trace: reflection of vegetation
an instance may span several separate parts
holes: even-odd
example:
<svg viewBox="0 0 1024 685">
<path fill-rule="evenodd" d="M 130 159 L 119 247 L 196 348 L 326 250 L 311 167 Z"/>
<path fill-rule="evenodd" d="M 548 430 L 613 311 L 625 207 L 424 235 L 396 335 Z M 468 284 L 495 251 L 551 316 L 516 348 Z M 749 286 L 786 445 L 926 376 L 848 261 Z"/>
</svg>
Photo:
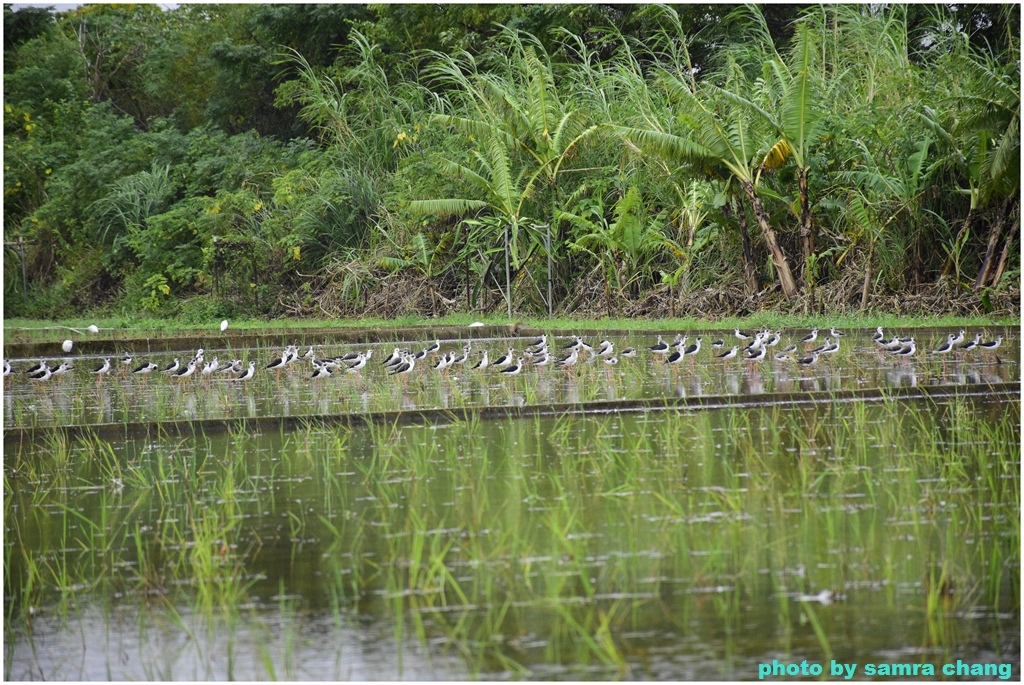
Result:
<svg viewBox="0 0 1024 685">
<path fill-rule="evenodd" d="M 51 316 L 92 309 L 194 316 L 383 313 L 389 299 L 364 296 L 424 282 L 432 295 L 400 305 L 403 311 L 494 309 L 500 293 L 508 311 L 546 311 L 549 281 L 555 311 L 640 309 L 661 312 L 664 287 L 690 295 L 696 287 L 730 294 L 732 311 L 749 310 L 748 296 L 794 311 L 817 309 L 816 300 L 837 308 L 881 306 L 924 284 L 946 308 L 953 294 L 990 308 L 1019 286 L 1019 154 L 1020 148 L 1019 7 L 1012 5 L 647 6 L 611 5 L 394 6 L 390 5 L 85 5 L 63 12 L 5 6 L 4 235 L 29 239 L 29 296 L 14 296 L 18 279 L 5 279 L 7 314 Z M 423 243 L 459 247 L 438 255 L 428 270 L 407 257 Z M 621 202 L 629 203 L 630 230 L 613 238 L 606 229 L 622 225 Z M 216 245 L 246 244 L 245 259 L 224 256 Z M 707 310 L 692 297 L 688 309 Z M 897 178 L 903 187 L 877 185 Z"/>
<path fill-rule="evenodd" d="M 67 631 L 84 607 L 99 603 L 113 617 L 119 604 L 149 598 L 135 629 L 190 633 L 195 651 L 142 655 L 146 674 L 222 675 L 243 662 L 263 676 L 302 676 L 301 623 L 323 615 L 336 630 L 373 624 L 397 642 L 458 658 L 474 676 L 649 675 L 650 656 L 677 643 L 695 627 L 725 660 L 718 673 L 733 673 L 740 661 L 770 651 L 803 654 L 827 644 L 838 659 L 862 657 L 906 640 L 908 622 L 921 627 L 927 646 L 963 651 L 964 630 L 985 650 L 999 639 L 960 617 L 982 611 L 1019 614 L 1019 405 L 953 400 L 947 403 L 847 403 L 678 414 L 459 423 L 436 426 L 299 431 L 261 436 L 230 434 L 187 440 L 130 441 L 119 447 L 92 438 L 70 443 L 57 433 L 47 443 L 8 452 L 5 461 L 5 674 L 16 678 L 24 667 L 22 648 L 40 617 L 67 616 Z M 901 625 L 898 638 L 881 629 L 850 644 L 843 627 L 851 620 L 877 626 Z M 750 608 L 760 603 L 771 608 L 770 622 Z M 128 629 L 107 618 L 109 632 Z"/>
</svg>

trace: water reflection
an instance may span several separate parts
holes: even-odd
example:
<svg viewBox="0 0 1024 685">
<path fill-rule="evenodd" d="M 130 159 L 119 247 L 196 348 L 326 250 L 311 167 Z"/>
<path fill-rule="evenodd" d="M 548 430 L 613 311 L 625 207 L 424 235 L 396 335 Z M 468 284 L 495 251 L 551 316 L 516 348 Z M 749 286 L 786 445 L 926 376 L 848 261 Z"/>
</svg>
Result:
<svg viewBox="0 0 1024 685">
<path fill-rule="evenodd" d="M 129 441 L 111 446 L 113 459 L 99 458 L 96 446 L 40 444 L 10 456 L 5 515 L 9 592 L 5 593 L 5 674 L 12 679 L 513 679 L 753 679 L 759 662 L 779 657 L 825 661 L 809 610 L 839 661 L 896 661 L 895 653 L 1019 664 L 1019 539 L 1011 532 L 1019 518 L 1019 403 L 963 400 L 852 404 L 452 423 L 386 429 L 342 428 Z M 939 622 L 924 610 L 927 579 L 946 567 L 956 583 Z M 49 564 L 65 568 L 76 589 L 71 601 L 51 577 L 31 578 L 28 570 Z M 496 385 L 492 397 L 519 405 L 534 386 Z M 1006 479 L 966 478 L 950 464 L 983 464 Z M 777 382 L 773 369 L 740 370 L 747 387 Z M 674 391 L 697 393 L 715 377 L 671 380 Z M 789 382 L 828 383 L 821 368 Z M 455 398 L 454 385 L 432 388 Z M 240 399 L 231 391 L 220 397 L 231 405 Z M 364 389 L 352 402 L 372 400 Z M 90 534 L 101 544 L 79 545 Z"/>
</svg>

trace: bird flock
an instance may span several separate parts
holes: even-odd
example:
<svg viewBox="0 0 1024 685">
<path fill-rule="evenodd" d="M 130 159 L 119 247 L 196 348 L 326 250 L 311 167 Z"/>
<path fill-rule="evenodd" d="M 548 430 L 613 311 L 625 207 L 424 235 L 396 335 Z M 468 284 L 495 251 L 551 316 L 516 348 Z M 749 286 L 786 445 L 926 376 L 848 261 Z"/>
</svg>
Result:
<svg viewBox="0 0 1024 685">
<path fill-rule="evenodd" d="M 473 356 L 471 340 L 459 350 L 442 351 L 438 339 L 418 351 L 396 347 L 382 363 L 386 375 L 406 379 L 417 369 L 429 368 L 444 374 L 455 368 L 467 368 L 479 372 L 490 370 L 507 377 L 517 376 L 527 368 L 555 367 L 571 371 L 582 360 L 602 362 L 610 366 L 639 355 L 635 348 L 628 347 L 616 352 L 615 343 L 606 339 L 594 346 L 579 336 L 553 350 L 549 347 L 547 334 L 525 345 L 519 354 L 513 346 L 493 358 L 486 349 Z M 723 338 L 711 342 L 712 356 L 723 361 L 737 359 L 755 364 L 769 357 L 776 362 L 790 362 L 806 367 L 838 352 L 845 334 L 832 327 L 819 345 L 819 329 L 814 329 L 798 341 L 773 351 L 782 341 L 782 332 L 766 329 L 752 334 L 733 329 L 738 344 L 728 346 Z M 120 359 L 122 372 L 145 379 L 154 374 L 163 374 L 175 381 L 183 381 L 191 377 L 208 380 L 218 378 L 245 383 L 257 375 L 257 361 L 236 359 L 221 363 L 218 357 L 206 361 L 205 350 L 200 349 L 189 359 L 175 358 L 162 366 L 153 360 L 139 362 L 128 352 Z M 312 346 L 302 355 L 298 345 L 289 345 L 261 368 L 279 375 L 300 361 L 308 362 L 311 368 L 310 379 L 316 381 L 336 375 L 356 376 L 367 366 L 374 354 L 374 349 L 318 359 Z M 691 366 L 702 350 L 703 336 L 696 336 L 688 345 L 689 335 L 677 334 L 671 344 L 659 335 L 655 344 L 645 348 L 653 357 L 673 368 L 689 357 Z M 939 358 L 978 351 L 994 351 L 1002 343 L 1002 336 L 986 342 L 980 332 L 966 342 L 965 330 L 950 334 L 928 355 Z M 872 336 L 879 353 L 897 358 L 910 358 L 919 352 L 915 338 L 895 335 L 889 340 L 880 326 Z M 73 372 L 73 361 L 66 359 L 53 366 L 45 359 L 20 372 L 34 382 L 43 383 Z M 88 372 L 99 378 L 114 372 L 114 365 L 109 357 Z M 4 359 L 3 374 L 5 380 L 15 372 L 9 360 Z M 61 345 L 65 352 L 71 352 L 72 340 Z"/>
</svg>

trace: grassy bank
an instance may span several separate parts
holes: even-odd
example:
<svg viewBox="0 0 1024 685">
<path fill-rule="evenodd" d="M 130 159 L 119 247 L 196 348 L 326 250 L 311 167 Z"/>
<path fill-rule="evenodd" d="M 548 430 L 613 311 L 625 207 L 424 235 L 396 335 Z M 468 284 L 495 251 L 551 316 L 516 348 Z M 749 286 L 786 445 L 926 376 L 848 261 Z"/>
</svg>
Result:
<svg viewBox="0 0 1024 685">
<path fill-rule="evenodd" d="M 292 318 L 231 320 L 229 330 L 277 330 L 310 328 L 345 327 L 467 326 L 475 322 L 498 325 L 517 322 L 525 326 L 545 329 L 668 330 L 749 328 L 771 327 L 776 328 L 847 327 L 852 328 L 895 327 L 968 326 L 991 325 L 1019 326 L 1020 316 L 902 316 L 891 314 L 794 315 L 760 312 L 746 317 L 705 318 L 685 317 L 649 319 L 627 318 L 514 317 L 455 314 L 441 317 L 410 315 L 387 320 L 374 318 L 360 319 L 296 319 Z M 152 332 L 210 331 L 218 329 L 220 321 L 210 321 L 208 325 L 200 326 L 175 319 L 112 317 L 108 318 L 75 318 L 52 320 L 13 318 L 4 320 L 4 341 L 60 339 L 76 332 L 70 329 L 78 329 L 84 337 L 102 337 L 105 332 L 133 330 Z M 87 330 L 90 325 L 96 325 L 101 331 L 94 335 Z"/>
</svg>

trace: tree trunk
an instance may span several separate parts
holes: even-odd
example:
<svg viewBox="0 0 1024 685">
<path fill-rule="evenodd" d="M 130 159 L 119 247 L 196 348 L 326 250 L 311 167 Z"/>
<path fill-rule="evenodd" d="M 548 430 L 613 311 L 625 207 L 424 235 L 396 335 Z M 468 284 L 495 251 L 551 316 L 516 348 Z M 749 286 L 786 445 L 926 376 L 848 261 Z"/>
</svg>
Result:
<svg viewBox="0 0 1024 685">
<path fill-rule="evenodd" d="M 948 276 L 953 270 L 956 254 L 956 248 L 961 238 L 966 236 L 974 219 L 975 209 L 972 207 L 969 211 L 964 223 L 956 235 L 950 247 L 950 251 L 944 264 L 941 273 L 942 276 Z"/>
<path fill-rule="evenodd" d="M 1002 205 L 995 221 L 990 228 L 985 255 L 973 288 L 976 292 L 985 286 L 992 268 L 996 249 L 1008 209 L 1009 209 L 1017 192 L 1013 192 Z"/>
<path fill-rule="evenodd" d="M 875 244 L 873 239 L 870 244 L 864 280 L 863 284 L 860 308 L 863 312 L 867 307 L 872 272 L 873 260 L 873 255 Z"/>
<path fill-rule="evenodd" d="M 1009 257 L 1010 249 L 1019 228 L 1019 205 L 1015 208 L 1014 215 L 1014 220 L 1008 235 L 997 267 L 991 283 L 992 287 L 998 286 L 1002 276 L 1005 271 Z"/>
<path fill-rule="evenodd" d="M 736 207 L 732 207 L 732 200 L 723 207 L 723 213 L 727 219 L 732 218 L 731 214 L 735 213 L 741 236 L 742 242 L 741 265 L 746 286 L 749 296 L 758 293 L 759 285 L 755 265 L 753 260 L 751 243 L 747 226 L 745 209 L 742 198 L 735 198 Z"/>
<path fill-rule="evenodd" d="M 778 274 L 780 284 L 787 299 L 790 300 L 797 296 L 799 292 L 784 253 L 779 245 L 774 231 L 769 224 L 766 214 L 753 186 L 750 182 L 744 181 L 743 187 L 748 200 L 752 206 L 756 220 L 765 238 Z"/>
</svg>

